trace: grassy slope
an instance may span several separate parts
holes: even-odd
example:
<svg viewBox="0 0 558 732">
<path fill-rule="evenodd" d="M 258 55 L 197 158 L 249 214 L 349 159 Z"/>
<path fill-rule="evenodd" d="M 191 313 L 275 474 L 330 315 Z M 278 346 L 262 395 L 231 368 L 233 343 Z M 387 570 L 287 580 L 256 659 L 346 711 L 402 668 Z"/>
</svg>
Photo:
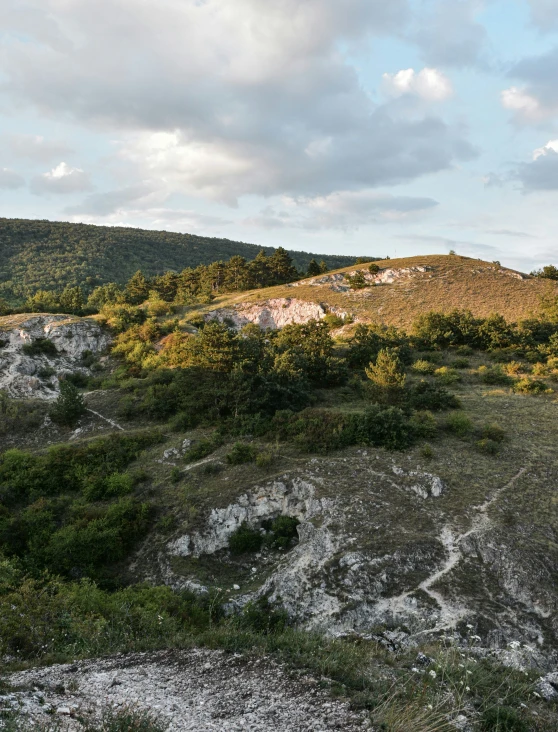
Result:
<svg viewBox="0 0 558 732">
<path fill-rule="evenodd" d="M 61 289 L 67 284 L 76 285 L 99 284 L 110 281 L 124 282 L 140 268 L 149 276 L 172 270 L 229 259 L 232 255 L 240 255 L 252 260 L 262 247 L 258 245 L 232 241 L 224 238 L 214 238 L 168 232 L 119 227 L 107 227 L 61 222 L 37 221 L 0 218 L 0 296 L 19 297 L 37 289 Z M 348 265 L 355 258 L 347 256 L 323 255 L 292 251 L 291 254 L 297 267 L 305 270 L 311 258 L 324 259 L 330 268 Z M 273 252 L 273 247 L 263 247 L 268 255 Z"/>
<path fill-rule="evenodd" d="M 493 313 L 501 313 L 506 319 L 514 321 L 528 317 L 539 310 L 541 296 L 549 291 L 558 294 L 558 285 L 550 281 L 523 275 L 524 279 L 513 277 L 514 271 L 488 262 L 454 255 L 427 255 L 405 258 L 377 261 L 379 267 L 399 269 L 425 265 L 431 269 L 424 273 L 416 272 L 391 284 L 384 284 L 356 291 L 338 292 L 331 288 L 331 283 L 311 286 L 306 279 L 296 286 L 281 286 L 218 298 L 208 309 L 246 302 L 262 302 L 270 298 L 293 297 L 343 309 L 363 320 L 408 327 L 419 314 L 430 310 L 447 311 L 456 308 L 469 308 L 475 315 L 485 317 Z M 350 272 L 357 269 L 353 265 L 337 271 Z"/>
</svg>

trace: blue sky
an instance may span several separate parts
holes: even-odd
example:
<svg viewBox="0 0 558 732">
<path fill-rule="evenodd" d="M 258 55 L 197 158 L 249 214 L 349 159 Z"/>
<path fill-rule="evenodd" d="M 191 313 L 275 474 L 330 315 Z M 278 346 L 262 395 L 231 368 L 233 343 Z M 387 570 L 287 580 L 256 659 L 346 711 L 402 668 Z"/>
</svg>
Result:
<svg viewBox="0 0 558 732">
<path fill-rule="evenodd" d="M 23 0 L 4 0 L 0 9 L 0 216 L 50 219 L 181 231 L 317 252 L 389 256 L 456 251 L 526 270 L 558 260 L 555 238 L 558 221 L 558 0 L 261 0 Z"/>
</svg>

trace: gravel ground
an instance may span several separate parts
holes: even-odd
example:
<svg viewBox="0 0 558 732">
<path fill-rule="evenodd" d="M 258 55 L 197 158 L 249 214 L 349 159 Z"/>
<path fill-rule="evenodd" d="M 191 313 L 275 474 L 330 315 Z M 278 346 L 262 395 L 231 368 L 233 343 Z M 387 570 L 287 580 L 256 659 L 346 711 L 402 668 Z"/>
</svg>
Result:
<svg viewBox="0 0 558 732">
<path fill-rule="evenodd" d="M 87 661 L 28 670 L 4 677 L 14 690 L 0 697 L 0 708 L 19 708 L 32 726 L 39 726 L 39 722 L 57 720 L 65 731 L 82 729 L 78 717 L 99 718 L 105 708 L 129 707 L 149 711 L 168 724 L 169 732 L 186 730 L 205 731 L 229 731 L 320 732 L 335 729 L 350 731 L 369 729 L 365 716 L 350 711 L 347 704 L 334 700 L 318 687 L 317 680 L 309 677 L 294 679 L 279 665 L 267 658 L 253 660 L 219 651 L 193 650 L 120 655 L 99 660 Z"/>
</svg>

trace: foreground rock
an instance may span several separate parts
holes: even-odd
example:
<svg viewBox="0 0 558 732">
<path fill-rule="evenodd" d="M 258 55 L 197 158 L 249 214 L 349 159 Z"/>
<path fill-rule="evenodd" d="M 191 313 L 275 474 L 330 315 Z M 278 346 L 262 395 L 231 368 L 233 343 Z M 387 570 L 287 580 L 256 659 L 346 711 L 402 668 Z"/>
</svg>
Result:
<svg viewBox="0 0 558 732">
<path fill-rule="evenodd" d="M 168 725 L 169 732 L 194 730 L 198 732 L 222 730 L 239 730 L 287 732 L 322 731 L 340 729 L 348 731 L 367 729 L 368 723 L 363 715 L 351 712 L 345 703 L 331 700 L 327 693 L 318 689 L 316 680 L 308 677 L 296 681 L 290 678 L 282 667 L 266 658 L 251 660 L 217 651 L 192 650 L 122 655 L 101 660 L 61 665 L 12 674 L 7 680 L 14 687 L 24 688 L 0 697 L 0 704 L 5 708 L 21 709 L 21 714 L 33 726 L 55 719 L 63 730 L 79 730 L 83 727 L 78 717 L 90 720 L 99 719 L 107 708 L 120 709 L 129 708 L 148 711 Z"/>
<path fill-rule="evenodd" d="M 79 371 L 89 373 L 83 358 L 89 354 L 97 355 L 104 351 L 110 342 L 110 337 L 94 320 L 66 315 L 24 314 L 0 318 L 0 389 L 4 389 L 12 397 L 32 397 L 44 399 L 54 399 L 58 393 L 58 377 L 63 374 Z M 29 350 L 35 345 L 34 352 Z"/>
</svg>

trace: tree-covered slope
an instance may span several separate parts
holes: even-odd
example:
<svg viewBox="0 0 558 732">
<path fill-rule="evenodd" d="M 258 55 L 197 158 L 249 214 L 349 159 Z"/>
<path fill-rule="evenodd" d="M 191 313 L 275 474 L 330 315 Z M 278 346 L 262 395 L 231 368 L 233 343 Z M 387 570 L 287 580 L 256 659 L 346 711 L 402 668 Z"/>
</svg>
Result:
<svg viewBox="0 0 558 732">
<path fill-rule="evenodd" d="M 10 300 L 20 299 L 39 289 L 63 289 L 66 285 L 91 287 L 110 281 L 123 283 L 140 268 L 147 277 L 171 270 L 179 271 L 187 267 L 227 259 L 236 254 L 252 260 L 262 247 L 256 245 L 219 238 L 119 227 L 107 227 L 40 220 L 0 219 L 0 295 Z M 325 261 L 329 269 L 349 266 L 355 261 L 353 256 L 322 255 L 292 251 L 295 266 L 305 271 L 312 258 Z M 273 248 L 263 247 L 267 254 L 272 254 Z"/>
</svg>

